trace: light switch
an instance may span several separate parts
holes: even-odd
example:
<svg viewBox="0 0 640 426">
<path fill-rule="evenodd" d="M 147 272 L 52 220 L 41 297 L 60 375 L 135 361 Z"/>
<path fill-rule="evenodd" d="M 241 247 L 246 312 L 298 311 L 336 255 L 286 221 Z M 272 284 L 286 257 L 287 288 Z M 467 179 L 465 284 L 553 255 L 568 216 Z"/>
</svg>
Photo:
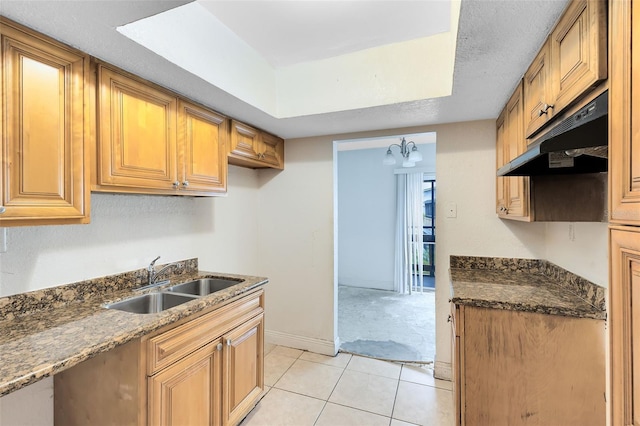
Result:
<svg viewBox="0 0 640 426">
<path fill-rule="evenodd" d="M 456 218 L 457 216 L 457 207 L 456 203 L 452 202 L 448 202 L 446 205 L 446 217 L 449 218 Z"/>
</svg>

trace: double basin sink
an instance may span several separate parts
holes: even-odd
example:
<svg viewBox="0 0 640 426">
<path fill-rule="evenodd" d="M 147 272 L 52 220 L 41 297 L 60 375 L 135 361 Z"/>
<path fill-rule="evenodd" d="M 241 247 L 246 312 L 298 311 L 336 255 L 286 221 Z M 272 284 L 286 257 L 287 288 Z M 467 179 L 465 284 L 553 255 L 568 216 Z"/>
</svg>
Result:
<svg viewBox="0 0 640 426">
<path fill-rule="evenodd" d="M 195 280 L 175 285 L 160 292 L 150 293 L 125 299 L 121 301 L 105 305 L 106 309 L 114 309 L 132 313 L 143 314 L 157 313 L 177 306 L 193 300 L 225 289 L 237 284 L 243 280 L 239 280 L 226 278 L 202 278 Z"/>
</svg>

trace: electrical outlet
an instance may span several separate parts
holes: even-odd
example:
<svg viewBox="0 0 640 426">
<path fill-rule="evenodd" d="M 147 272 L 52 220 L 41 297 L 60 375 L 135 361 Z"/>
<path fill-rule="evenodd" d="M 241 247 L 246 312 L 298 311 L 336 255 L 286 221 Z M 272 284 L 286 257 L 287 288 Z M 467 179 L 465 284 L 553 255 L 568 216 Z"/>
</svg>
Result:
<svg viewBox="0 0 640 426">
<path fill-rule="evenodd" d="M 575 240 L 575 224 L 573 223 L 569 223 L 569 240 L 572 242 L 576 241 Z"/>
</svg>

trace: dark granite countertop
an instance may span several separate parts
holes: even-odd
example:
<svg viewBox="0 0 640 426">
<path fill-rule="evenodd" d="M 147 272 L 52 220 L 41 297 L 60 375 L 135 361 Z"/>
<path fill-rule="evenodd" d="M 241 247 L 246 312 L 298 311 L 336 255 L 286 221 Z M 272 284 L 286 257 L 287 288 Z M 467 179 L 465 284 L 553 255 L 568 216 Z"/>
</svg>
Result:
<svg viewBox="0 0 640 426">
<path fill-rule="evenodd" d="M 545 260 L 473 257 L 467 256 L 450 256 L 450 272 L 452 300 L 455 304 L 489 308 L 523 311 L 583 318 L 606 319 L 605 288 L 590 282 Z"/>
<path fill-rule="evenodd" d="M 172 323 L 226 301 L 236 296 L 255 290 L 267 282 L 267 278 L 230 274 L 223 274 L 198 271 L 196 259 L 191 259 L 175 274 L 170 277 L 171 284 L 147 290 L 135 290 L 144 281 L 145 269 L 22 294 L 0 298 L 0 392 L 0 396 L 4 395 L 71 367 L 99 353 L 106 351 Z M 202 277 L 227 277 L 243 280 L 237 284 L 224 290 L 194 300 L 156 314 L 136 314 L 104 308 L 104 304 L 141 294 L 158 291 L 168 286 Z"/>
</svg>

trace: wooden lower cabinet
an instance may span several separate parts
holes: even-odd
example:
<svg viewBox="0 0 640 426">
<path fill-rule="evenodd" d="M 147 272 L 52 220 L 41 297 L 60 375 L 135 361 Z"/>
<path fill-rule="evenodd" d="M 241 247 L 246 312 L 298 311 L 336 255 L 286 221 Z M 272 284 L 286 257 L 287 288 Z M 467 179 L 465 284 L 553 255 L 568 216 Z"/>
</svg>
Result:
<svg viewBox="0 0 640 426">
<path fill-rule="evenodd" d="M 454 344 L 454 392 L 456 412 L 456 425 L 542 425 L 604 425 L 606 413 L 605 403 L 605 322 L 600 320 L 466 306 L 457 306 L 454 312 L 455 335 Z"/>
<path fill-rule="evenodd" d="M 54 376 L 54 420 L 57 425 L 120 425 L 177 426 L 190 425 L 236 426 L 258 402 L 264 390 L 264 339 L 263 290 L 259 290 L 192 319 L 184 320 L 92 358 Z"/>
<path fill-rule="evenodd" d="M 237 425 L 251 408 L 264 389 L 263 344 L 263 316 L 262 314 L 236 329 L 224 337 L 226 344 L 224 359 L 226 379 L 224 393 L 223 410 L 224 416 L 223 425 Z"/>
<path fill-rule="evenodd" d="M 213 342 L 170 366 L 153 376 L 148 378 L 149 400 L 149 424 L 161 426 L 178 425 L 210 425 L 219 424 L 220 403 L 221 367 L 221 355 L 222 343 Z"/>
<path fill-rule="evenodd" d="M 609 297 L 610 311 L 611 391 L 611 425 L 635 426 L 640 425 L 640 348 L 639 344 L 640 340 L 640 228 L 619 226 L 610 228 L 610 272 Z"/>
</svg>

